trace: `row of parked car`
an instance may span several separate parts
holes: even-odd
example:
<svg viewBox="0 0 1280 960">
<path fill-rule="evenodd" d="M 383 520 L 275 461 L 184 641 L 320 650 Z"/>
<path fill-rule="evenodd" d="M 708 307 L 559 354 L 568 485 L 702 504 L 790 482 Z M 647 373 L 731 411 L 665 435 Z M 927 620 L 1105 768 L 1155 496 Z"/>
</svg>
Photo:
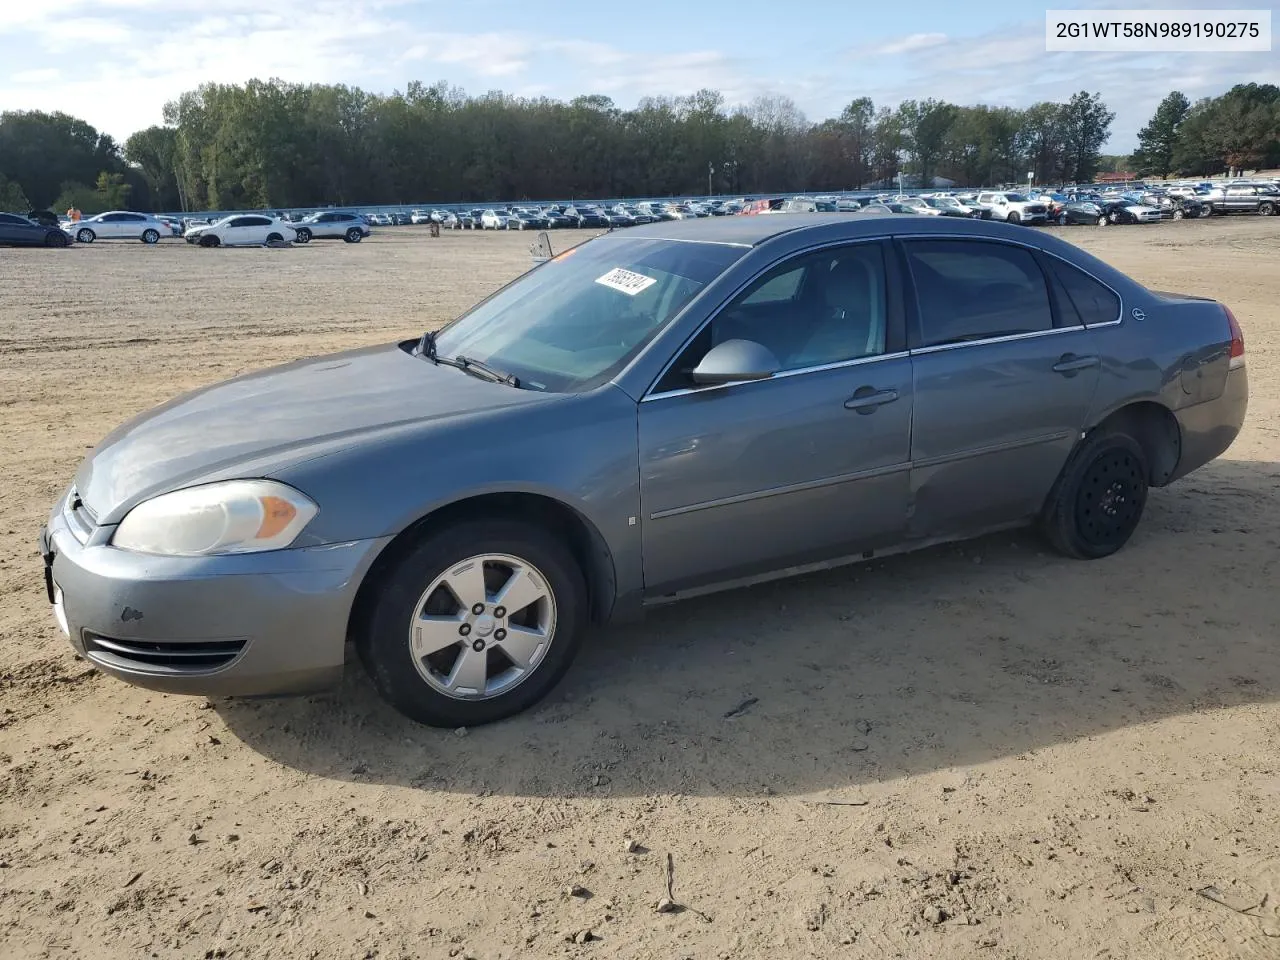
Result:
<svg viewBox="0 0 1280 960">
<path fill-rule="evenodd" d="M 457 210 L 439 209 L 368 213 L 329 209 L 307 213 L 270 212 L 237 214 L 220 218 L 173 217 L 128 211 L 110 211 L 74 221 L 45 210 L 20 214 L 0 213 L 0 245 L 66 246 L 69 242 L 92 243 L 99 239 L 132 239 L 151 245 L 166 237 L 181 237 L 199 246 L 307 243 L 314 239 L 339 239 L 356 244 L 370 235 L 372 226 L 435 224 L 448 229 L 509 230 L 575 228 L 611 229 L 655 222 L 730 215 L 760 215 L 800 212 L 852 212 L 866 208 L 883 212 L 1000 220 L 1018 224 L 1084 224 L 1107 226 L 1240 213 L 1268 216 L 1280 213 L 1280 180 L 1252 180 L 1075 187 L 1055 191 L 1019 190 L 940 191 L 935 193 L 777 197 L 773 198 L 524 205 Z"/>
</svg>

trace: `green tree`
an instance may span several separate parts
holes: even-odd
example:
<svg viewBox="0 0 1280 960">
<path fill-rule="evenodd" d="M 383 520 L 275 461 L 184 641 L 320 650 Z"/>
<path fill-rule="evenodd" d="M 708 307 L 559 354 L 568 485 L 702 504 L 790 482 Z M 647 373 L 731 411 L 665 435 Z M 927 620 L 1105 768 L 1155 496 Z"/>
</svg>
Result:
<svg viewBox="0 0 1280 960">
<path fill-rule="evenodd" d="M 6 178 L 1 172 L 0 174 L 0 211 L 24 214 L 31 209 L 26 196 L 19 184 Z"/>
<path fill-rule="evenodd" d="M 930 98 L 923 101 L 908 100 L 903 102 L 898 109 L 904 145 L 912 159 L 913 172 L 921 186 L 932 186 L 939 163 L 943 160 L 950 130 L 956 119 L 957 108 L 950 104 Z"/>
<path fill-rule="evenodd" d="M 1153 174 L 1167 178 L 1174 168 L 1173 160 L 1179 129 L 1191 108 L 1190 102 L 1180 91 L 1173 91 L 1162 100 L 1151 120 L 1138 134 L 1138 148 L 1132 158 L 1138 174 L 1144 176 Z"/>
<path fill-rule="evenodd" d="M 96 180 L 95 191 L 99 198 L 103 207 L 107 209 L 125 209 L 132 189 L 131 185 L 126 183 L 123 174 L 101 171 Z"/>
<path fill-rule="evenodd" d="M 1115 114 L 1108 109 L 1098 93 L 1091 94 L 1081 91 L 1072 96 L 1062 108 L 1060 119 L 1064 150 L 1064 176 L 1077 182 L 1087 182 L 1093 179 L 1098 169 L 1101 148 L 1108 138 Z"/>
<path fill-rule="evenodd" d="M 145 178 L 150 189 L 151 209 L 159 211 L 184 209 L 177 174 L 177 130 L 171 127 L 153 126 L 132 134 L 125 142 L 124 155 L 129 163 L 135 165 Z"/>
<path fill-rule="evenodd" d="M 105 203 L 104 198 L 93 188 L 81 183 L 69 181 L 61 186 L 59 193 L 52 205 L 51 209 L 57 212 L 61 212 L 75 208 L 80 210 L 83 214 L 88 215 L 99 213 L 112 208 Z"/>
</svg>

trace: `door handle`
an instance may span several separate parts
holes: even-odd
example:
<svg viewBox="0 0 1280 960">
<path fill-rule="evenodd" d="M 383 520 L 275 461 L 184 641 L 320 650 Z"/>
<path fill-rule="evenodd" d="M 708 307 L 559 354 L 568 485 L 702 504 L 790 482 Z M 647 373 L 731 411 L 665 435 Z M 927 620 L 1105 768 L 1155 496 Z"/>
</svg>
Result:
<svg viewBox="0 0 1280 960">
<path fill-rule="evenodd" d="M 1100 365 L 1100 359 L 1096 356 L 1080 356 L 1070 353 L 1062 355 L 1052 368 L 1054 372 L 1070 376 L 1079 371 Z"/>
<path fill-rule="evenodd" d="M 866 386 L 858 389 L 844 404 L 845 409 L 854 410 L 861 414 L 868 414 L 873 412 L 879 407 L 897 400 L 899 396 L 898 391 L 893 389 L 876 391 L 873 387 Z"/>
</svg>

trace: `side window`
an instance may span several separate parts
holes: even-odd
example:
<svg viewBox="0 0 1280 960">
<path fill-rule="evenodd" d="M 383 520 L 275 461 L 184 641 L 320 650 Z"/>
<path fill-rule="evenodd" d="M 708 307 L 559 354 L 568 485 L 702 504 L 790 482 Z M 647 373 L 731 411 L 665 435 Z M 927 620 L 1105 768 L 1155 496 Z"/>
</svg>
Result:
<svg viewBox="0 0 1280 960">
<path fill-rule="evenodd" d="M 268 219 L 260 216 L 242 218 L 245 226 L 269 226 L 272 222 Z"/>
<path fill-rule="evenodd" d="M 803 369 L 879 355 L 885 351 L 888 321 L 886 270 L 882 245 L 877 241 L 800 255 L 766 272 L 709 320 L 654 388 L 655 392 L 694 387 L 689 375 L 709 350 L 720 343 L 736 339 L 752 340 L 765 346 L 778 358 L 782 371 Z"/>
<path fill-rule="evenodd" d="M 25 224 L 27 222 L 18 217 L 6 214 L 0 214 L 0 224 L 13 225 Z"/>
<path fill-rule="evenodd" d="M 794 268 L 773 274 L 753 291 L 740 300 L 743 305 L 770 303 L 779 303 L 795 299 L 806 270 L 806 266 L 796 266 Z"/>
<path fill-rule="evenodd" d="M 1049 330 L 1053 327 L 1053 316 L 1043 273 L 1030 250 L 994 242 L 938 240 L 905 243 L 919 306 L 920 348 Z"/>
<path fill-rule="evenodd" d="M 1114 322 L 1120 318 L 1121 303 L 1119 297 L 1108 288 L 1084 272 L 1057 258 L 1046 257 L 1055 280 L 1055 289 L 1060 314 L 1068 318 L 1068 326 L 1077 320 L 1087 326 Z"/>
<path fill-rule="evenodd" d="M 235 228 L 247 226 L 247 222 L 248 218 L 239 217 L 231 220 L 227 225 L 228 228 Z"/>
<path fill-rule="evenodd" d="M 124 219 L 123 215 L 119 214 L 107 214 L 101 218 L 101 222 L 110 223 L 118 222 Z"/>
</svg>

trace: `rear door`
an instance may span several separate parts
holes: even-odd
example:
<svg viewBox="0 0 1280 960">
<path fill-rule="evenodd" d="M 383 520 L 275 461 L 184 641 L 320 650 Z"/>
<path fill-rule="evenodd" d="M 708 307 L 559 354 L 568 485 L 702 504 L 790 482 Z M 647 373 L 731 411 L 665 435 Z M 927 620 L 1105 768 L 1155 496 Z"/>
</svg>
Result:
<svg viewBox="0 0 1280 960">
<path fill-rule="evenodd" d="M 915 295 L 915 317 L 910 329 L 915 405 L 911 450 L 913 492 L 907 531 L 913 539 L 927 540 L 962 535 L 1021 520 L 1038 512 L 1085 423 L 1098 381 L 1100 362 L 1092 333 L 1076 314 L 1055 304 L 1043 257 L 1027 246 L 986 240 L 922 239 L 902 242 Z"/>
</svg>

